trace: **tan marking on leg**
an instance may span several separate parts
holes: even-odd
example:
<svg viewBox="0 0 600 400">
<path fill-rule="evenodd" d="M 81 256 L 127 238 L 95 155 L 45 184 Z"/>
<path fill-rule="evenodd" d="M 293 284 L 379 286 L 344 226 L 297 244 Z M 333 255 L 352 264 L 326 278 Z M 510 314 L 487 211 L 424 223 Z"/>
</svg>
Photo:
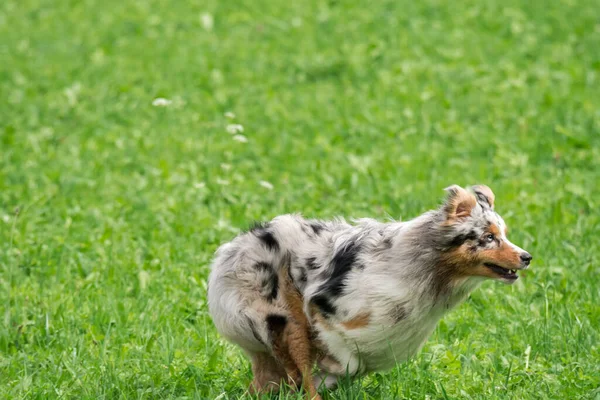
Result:
<svg viewBox="0 0 600 400">
<path fill-rule="evenodd" d="M 310 304 L 309 308 L 310 316 L 313 321 L 313 323 L 317 323 L 321 326 L 326 330 L 333 330 L 333 327 L 331 325 L 320 312 L 317 307 L 313 304 Z"/>
<path fill-rule="evenodd" d="M 290 316 L 284 332 L 284 339 L 286 343 L 289 356 L 300 373 L 302 380 L 302 385 L 306 392 L 309 399 L 317 400 L 321 399 L 314 384 L 312 377 L 312 370 L 316 357 L 316 349 L 312 346 L 311 339 L 311 327 L 307 317 L 304 312 L 303 307 L 303 298 L 291 281 L 286 267 L 280 273 L 281 292 L 287 304 Z"/>
<path fill-rule="evenodd" d="M 254 377 L 249 389 L 250 393 L 278 393 L 282 380 L 285 379 L 285 371 L 279 362 L 268 353 L 250 353 L 252 365 L 252 369 Z"/>
<path fill-rule="evenodd" d="M 314 364 L 314 352 L 311 346 L 307 330 L 293 321 L 288 325 L 287 338 L 289 353 L 301 374 L 302 378 L 302 385 L 307 393 L 309 399 L 322 399 L 318 394 L 312 378 L 312 368 Z"/>
<path fill-rule="evenodd" d="M 370 318 L 371 314 L 367 312 L 364 312 L 357 315 L 353 318 L 347 321 L 342 322 L 341 325 L 347 329 L 351 330 L 356 329 L 358 329 L 367 326 L 370 320 Z"/>
</svg>

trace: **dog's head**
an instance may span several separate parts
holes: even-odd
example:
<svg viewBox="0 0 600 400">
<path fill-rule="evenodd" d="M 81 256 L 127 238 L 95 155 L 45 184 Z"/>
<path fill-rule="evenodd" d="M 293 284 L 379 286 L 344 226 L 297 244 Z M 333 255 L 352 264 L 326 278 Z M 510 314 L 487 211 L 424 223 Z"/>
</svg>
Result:
<svg viewBox="0 0 600 400">
<path fill-rule="evenodd" d="M 443 259 L 447 265 L 452 267 L 457 275 L 465 277 L 474 276 L 496 279 L 505 283 L 512 284 L 518 279 L 517 270 L 528 268 L 532 257 L 528 252 L 510 242 L 507 237 L 507 228 L 503 219 L 494 210 L 494 195 L 490 188 L 483 185 L 473 186 L 468 190 L 455 185 L 446 189 L 448 196 L 442 208 L 442 213 L 444 217 L 442 228 L 445 244 L 443 254 Z"/>
</svg>

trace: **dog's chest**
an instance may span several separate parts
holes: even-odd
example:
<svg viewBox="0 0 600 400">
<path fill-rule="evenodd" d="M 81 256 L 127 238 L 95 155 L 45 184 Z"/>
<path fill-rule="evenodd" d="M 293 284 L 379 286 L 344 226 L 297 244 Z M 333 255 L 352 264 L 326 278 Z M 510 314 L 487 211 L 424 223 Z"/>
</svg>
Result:
<svg viewBox="0 0 600 400">
<path fill-rule="evenodd" d="M 374 323 L 360 330 L 351 330 L 345 329 L 344 335 L 347 339 L 347 344 L 356 348 L 356 354 L 367 371 L 374 371 L 387 369 L 393 367 L 396 363 L 405 361 L 416 354 L 430 336 L 441 316 L 436 313 L 420 315 L 414 315 L 392 326 Z"/>
<path fill-rule="evenodd" d="M 365 372 L 383 370 L 393 367 L 396 363 L 405 361 L 416 354 L 428 339 L 439 321 L 447 312 L 463 300 L 470 291 L 480 283 L 477 279 L 470 282 L 465 282 L 453 295 L 435 300 L 431 298 L 424 300 L 424 296 L 416 296 L 410 299 L 404 298 L 402 302 L 405 312 L 400 314 L 389 313 L 395 308 L 393 305 L 395 301 L 390 297 L 387 302 L 382 299 L 367 309 L 372 313 L 369 324 L 356 330 L 346 324 L 336 324 L 336 328 L 344 341 L 346 347 L 357 357 Z M 390 314 L 402 319 L 390 321 Z"/>
</svg>

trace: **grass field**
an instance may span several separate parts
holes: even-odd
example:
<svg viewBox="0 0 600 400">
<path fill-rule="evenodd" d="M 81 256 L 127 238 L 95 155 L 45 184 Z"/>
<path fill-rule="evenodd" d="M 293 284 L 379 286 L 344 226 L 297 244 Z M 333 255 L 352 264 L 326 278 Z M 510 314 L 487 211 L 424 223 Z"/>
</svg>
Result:
<svg viewBox="0 0 600 400">
<path fill-rule="evenodd" d="M 511 239 L 534 254 L 533 266 L 512 288 L 489 281 L 441 323 L 419 356 L 389 372 L 370 375 L 326 395 L 330 399 L 600 399 L 600 4 L 599 0 L 525 1 L 271 1 L 45 0 L 2 0 L 0 10 L 0 398 L 68 399 L 251 398 L 245 391 L 251 377 L 249 364 L 239 350 L 219 339 L 206 311 L 206 280 L 214 249 L 254 221 L 297 210 L 310 217 L 346 216 L 408 219 L 440 204 L 446 185 L 486 183 L 495 190 L 497 209 L 509 223 Z"/>
</svg>

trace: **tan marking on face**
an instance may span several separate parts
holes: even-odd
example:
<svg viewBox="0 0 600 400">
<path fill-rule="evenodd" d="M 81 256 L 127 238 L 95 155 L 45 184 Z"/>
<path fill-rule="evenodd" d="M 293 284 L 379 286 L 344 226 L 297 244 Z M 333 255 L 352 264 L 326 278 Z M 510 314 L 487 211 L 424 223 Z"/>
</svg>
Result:
<svg viewBox="0 0 600 400">
<path fill-rule="evenodd" d="M 441 274 L 447 282 L 459 280 L 472 275 L 471 273 L 473 266 L 477 265 L 478 261 L 476 257 L 469 251 L 466 245 L 462 245 L 454 250 L 444 254 L 444 255 L 440 264 Z"/>
<path fill-rule="evenodd" d="M 465 243 L 457 248 L 445 254 L 444 258 L 445 264 L 451 265 L 458 269 L 462 269 L 464 265 L 468 265 L 473 264 L 476 260 L 475 255 L 469 251 L 468 247 Z"/>
<path fill-rule="evenodd" d="M 483 264 L 485 262 L 496 264 L 502 267 L 509 269 L 515 269 L 520 267 L 521 263 L 520 257 L 518 252 L 510 246 L 505 243 L 507 242 L 502 242 L 500 247 L 483 251 L 479 254 Z"/>
<path fill-rule="evenodd" d="M 347 321 L 345 321 L 341 323 L 345 328 L 350 330 L 357 329 L 364 327 L 368 325 L 370 320 L 370 313 L 366 312 L 359 314 L 353 318 Z"/>
<path fill-rule="evenodd" d="M 497 238 L 499 238 L 502 236 L 499 227 L 495 224 L 490 224 L 489 231 L 492 234 Z"/>
<path fill-rule="evenodd" d="M 475 276 L 497 279 L 498 275 L 482 264 L 487 263 L 492 263 L 508 269 L 519 269 L 521 264 L 520 256 L 518 252 L 503 240 L 499 247 L 476 252 L 472 252 L 467 245 L 463 245 L 451 251 L 444 254 L 440 267 L 442 270 L 442 274 L 448 282 L 457 282 L 466 277 Z M 489 232 L 500 238 L 500 228 L 495 224 L 491 224 Z"/>
</svg>

